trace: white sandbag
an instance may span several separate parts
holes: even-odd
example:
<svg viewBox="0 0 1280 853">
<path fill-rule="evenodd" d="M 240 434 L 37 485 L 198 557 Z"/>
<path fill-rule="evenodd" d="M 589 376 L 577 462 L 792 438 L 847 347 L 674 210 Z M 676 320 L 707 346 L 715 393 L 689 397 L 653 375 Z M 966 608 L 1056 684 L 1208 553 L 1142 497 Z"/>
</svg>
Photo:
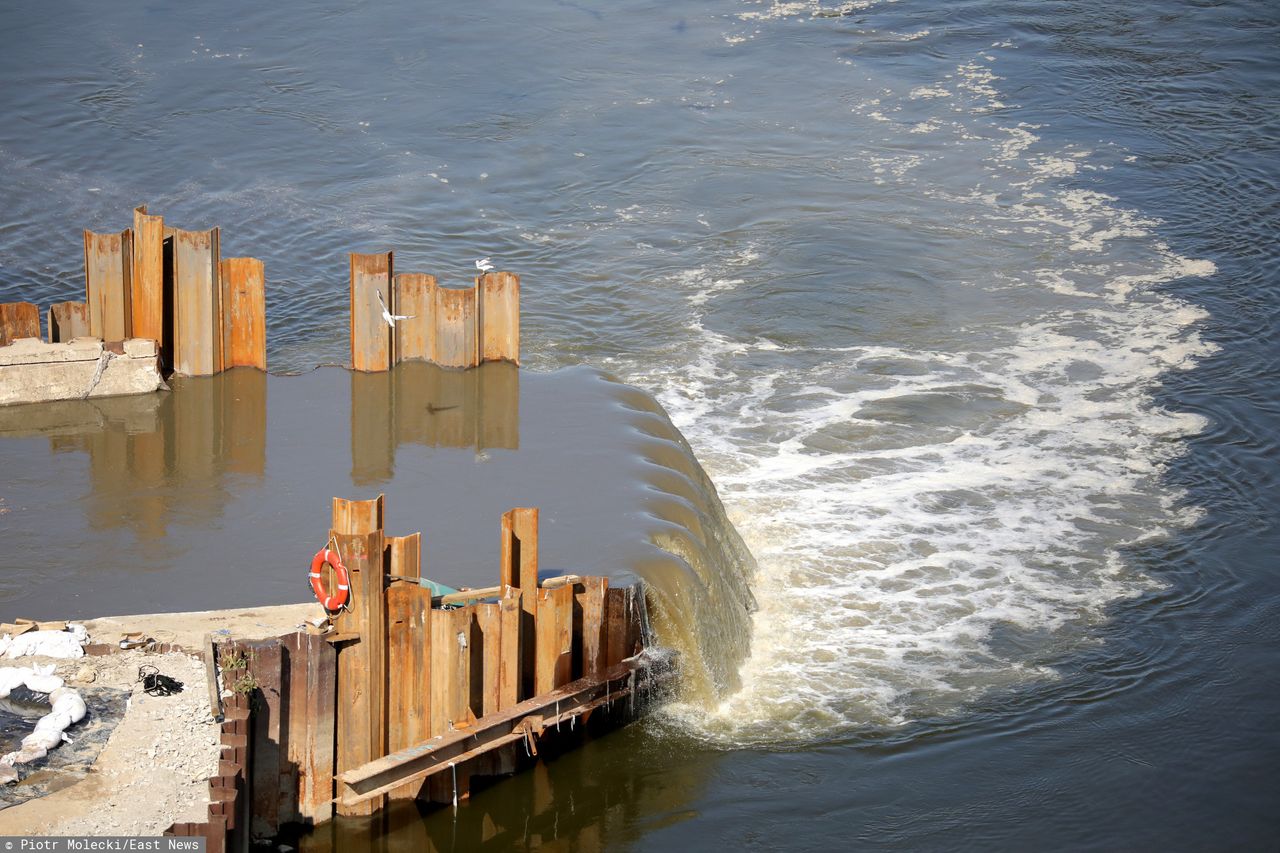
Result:
<svg viewBox="0 0 1280 853">
<path fill-rule="evenodd" d="M 47 756 L 47 749 L 35 746 L 29 747 L 25 747 L 16 753 L 14 763 L 30 763 Z"/>
<path fill-rule="evenodd" d="M 36 674 L 32 669 L 25 667 L 0 667 L 0 697 L 7 697 L 14 688 L 25 683 L 26 679 Z"/>
<path fill-rule="evenodd" d="M 64 680 L 60 677 L 53 675 L 44 675 L 34 674 L 26 678 L 25 683 L 28 688 L 35 692 L 47 694 L 64 686 Z"/>
<path fill-rule="evenodd" d="M 61 731 L 44 731 L 38 730 L 23 738 L 21 742 L 22 751 L 38 749 L 49 750 L 54 748 L 61 743 Z"/>
<path fill-rule="evenodd" d="M 13 638 L 4 654 L 6 659 L 14 659 L 25 656 L 42 656 L 56 658 L 78 658 L 83 656 L 84 652 L 80 641 L 74 632 L 64 631 L 38 631 L 25 633 Z"/>
<path fill-rule="evenodd" d="M 0 636 L 0 657 L 3 657 L 12 641 L 12 636 L 5 634 Z"/>
<path fill-rule="evenodd" d="M 70 715 L 64 712 L 54 711 L 40 718 L 37 722 L 35 728 L 35 732 L 48 731 L 55 732 L 59 734 L 71 726 L 72 723 Z"/>
<path fill-rule="evenodd" d="M 67 631 L 74 635 L 78 641 L 83 645 L 88 643 L 90 638 L 89 632 L 85 625 L 78 623 L 67 623 Z"/>
<path fill-rule="evenodd" d="M 50 694 L 53 713 L 58 714 L 66 714 L 72 724 L 79 722 L 86 716 L 87 708 L 83 698 L 75 691 L 68 688 L 61 688 Z"/>
<path fill-rule="evenodd" d="M 13 765 L 6 762 L 0 761 L 0 785 L 12 783 L 18 781 L 19 776 Z"/>
</svg>

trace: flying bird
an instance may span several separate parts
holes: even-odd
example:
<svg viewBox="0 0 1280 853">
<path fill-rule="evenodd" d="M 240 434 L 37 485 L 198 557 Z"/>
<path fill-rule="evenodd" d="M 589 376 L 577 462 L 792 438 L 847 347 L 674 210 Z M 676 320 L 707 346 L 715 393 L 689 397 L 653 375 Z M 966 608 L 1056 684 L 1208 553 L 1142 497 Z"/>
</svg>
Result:
<svg viewBox="0 0 1280 853">
<path fill-rule="evenodd" d="M 415 315 L 397 315 L 391 314 L 387 308 L 380 291 L 374 290 L 380 305 L 382 316 L 389 326 L 394 327 L 397 321 L 408 319 L 412 319 Z"/>
<path fill-rule="evenodd" d="M 477 270 L 483 273 L 491 272 L 495 268 L 489 257 L 484 257 L 486 258 L 479 259 L 474 262 Z"/>
</svg>

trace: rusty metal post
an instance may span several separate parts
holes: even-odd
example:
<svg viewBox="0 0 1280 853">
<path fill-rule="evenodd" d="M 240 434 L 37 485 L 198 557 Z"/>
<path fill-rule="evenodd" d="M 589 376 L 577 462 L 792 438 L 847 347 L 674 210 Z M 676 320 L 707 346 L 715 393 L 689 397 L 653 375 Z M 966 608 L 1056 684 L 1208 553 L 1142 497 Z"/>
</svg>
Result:
<svg viewBox="0 0 1280 853">
<path fill-rule="evenodd" d="M 509 272 L 492 272 L 476 278 L 476 283 L 479 294 L 480 361 L 508 361 L 519 365 L 520 329 L 520 312 L 519 303 L 520 287 L 519 276 Z"/>
<path fill-rule="evenodd" d="M 223 368 L 244 366 L 266 371 L 265 311 L 265 277 L 263 262 L 254 258 L 229 258 L 221 261 L 220 272 L 222 288 Z"/>
<path fill-rule="evenodd" d="M 389 251 L 384 253 L 368 254 L 350 253 L 350 321 L 352 370 L 365 372 L 386 371 L 391 367 L 394 350 L 394 332 L 382 315 L 384 307 L 391 314 L 397 313 L 392 285 L 393 269 L 393 253 Z"/>
</svg>

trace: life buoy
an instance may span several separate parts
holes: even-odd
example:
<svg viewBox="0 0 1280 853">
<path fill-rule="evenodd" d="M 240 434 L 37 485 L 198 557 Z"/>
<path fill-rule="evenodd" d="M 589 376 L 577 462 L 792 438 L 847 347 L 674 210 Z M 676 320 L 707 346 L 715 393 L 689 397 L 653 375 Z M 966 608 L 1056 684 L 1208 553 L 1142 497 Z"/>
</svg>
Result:
<svg viewBox="0 0 1280 853">
<path fill-rule="evenodd" d="M 327 611 L 337 611 L 346 604 L 349 593 L 349 575 L 337 552 L 326 548 L 316 553 L 312 561 L 309 576 L 314 595 Z M 336 582 L 336 591 L 331 594 L 326 590 L 322 581 L 321 569 L 327 563 L 333 570 Z"/>
</svg>

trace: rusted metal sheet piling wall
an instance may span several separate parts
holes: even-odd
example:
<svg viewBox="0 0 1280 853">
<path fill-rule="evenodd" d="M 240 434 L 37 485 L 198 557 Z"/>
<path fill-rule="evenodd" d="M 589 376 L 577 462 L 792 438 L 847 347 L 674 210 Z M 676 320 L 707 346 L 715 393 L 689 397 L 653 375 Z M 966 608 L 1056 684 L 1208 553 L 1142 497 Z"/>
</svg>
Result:
<svg viewBox="0 0 1280 853">
<path fill-rule="evenodd" d="M 672 671 L 639 654 L 648 643 L 641 587 L 610 588 L 606 578 L 571 575 L 537 578 L 537 509 L 519 507 L 502 516 L 497 586 L 433 596 L 430 587 L 421 585 L 421 535 L 388 536 L 383 529 L 384 500 L 333 500 L 329 547 L 337 550 L 350 576 L 350 599 L 327 631 L 299 631 L 273 640 L 223 643 L 217 650 L 226 702 L 221 770 L 210 782 L 210 819 L 201 825 L 174 824 L 170 834 L 208 836 L 211 850 L 246 850 L 253 840 L 269 839 L 289 824 L 318 825 L 336 816 L 369 816 L 396 798 L 448 803 L 468 797 L 473 779 L 510 774 L 564 741 L 571 732 L 602 731 L 633 718 L 636 694 L 664 685 Z M 325 565 L 321 582 L 334 590 L 333 570 Z"/>
<path fill-rule="evenodd" d="M 251 258 L 221 258 L 221 230 L 193 231 L 174 227 L 141 205 L 132 212 L 132 227 L 117 233 L 83 232 L 85 303 L 62 302 L 49 309 L 48 341 L 57 344 L 88 336 L 110 343 L 136 337 L 156 341 L 164 367 L 183 376 L 207 376 L 238 366 L 266 369 L 265 272 L 261 261 Z M 520 279 L 512 272 L 485 272 L 466 288 L 441 287 L 434 276 L 421 273 L 395 273 L 392 251 L 371 254 L 351 253 L 349 276 L 350 367 L 358 372 L 384 372 L 399 362 L 419 360 L 464 370 L 492 360 L 520 364 Z M 23 337 L 40 337 L 39 308 L 31 324 L 29 303 L 0 304 L 0 347 Z"/>
<path fill-rule="evenodd" d="M 32 337 L 39 338 L 40 334 L 38 306 L 32 303 L 20 302 L 0 304 L 0 346 L 7 345 L 19 339 Z"/>
<path fill-rule="evenodd" d="M 487 361 L 506 361 L 519 364 L 519 276 L 509 272 L 488 273 L 475 279 L 472 288 L 440 287 L 435 276 L 419 273 L 393 273 L 393 252 L 374 254 L 350 254 L 350 340 L 352 369 L 371 373 L 389 370 L 394 364 L 411 360 L 426 360 L 445 367 L 470 368 Z"/>
<path fill-rule="evenodd" d="M 209 376 L 231 367 L 248 366 L 266 370 L 265 279 L 262 262 L 251 258 L 220 258 L 220 230 L 190 231 L 166 225 L 162 216 L 148 214 L 145 205 L 133 210 L 133 226 L 118 233 L 83 232 L 86 302 L 54 303 L 48 311 L 48 342 L 66 343 L 80 337 L 95 337 L 111 345 L 134 337 L 156 342 L 163 365 L 180 375 Z M 24 337 L 40 338 L 39 310 L 28 303 L 0 304 L 0 347 Z"/>
</svg>

